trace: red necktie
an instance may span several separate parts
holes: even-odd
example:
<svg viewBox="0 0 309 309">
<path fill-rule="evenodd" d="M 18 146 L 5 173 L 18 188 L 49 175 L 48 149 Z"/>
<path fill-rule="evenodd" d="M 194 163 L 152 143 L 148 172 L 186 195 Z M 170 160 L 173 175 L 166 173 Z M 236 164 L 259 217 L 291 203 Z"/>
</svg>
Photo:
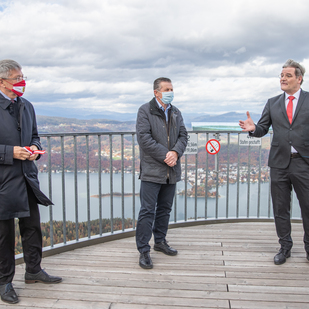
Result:
<svg viewBox="0 0 309 309">
<path fill-rule="evenodd" d="M 293 99 L 295 99 L 295 97 L 294 96 L 290 96 L 288 97 L 289 101 L 287 107 L 287 114 L 290 124 L 292 123 L 293 115 Z"/>
</svg>

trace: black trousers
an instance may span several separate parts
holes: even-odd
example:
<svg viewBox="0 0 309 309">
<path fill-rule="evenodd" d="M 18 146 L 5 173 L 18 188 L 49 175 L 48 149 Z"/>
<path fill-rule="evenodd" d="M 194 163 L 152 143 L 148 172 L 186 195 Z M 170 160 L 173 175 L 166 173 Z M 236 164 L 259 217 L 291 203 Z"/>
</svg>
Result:
<svg viewBox="0 0 309 309">
<path fill-rule="evenodd" d="M 165 238 L 167 233 L 170 215 L 172 208 L 176 184 L 161 184 L 143 181 L 141 182 L 140 195 L 141 206 L 136 229 L 136 240 L 137 248 L 140 253 L 150 251 L 150 247 L 149 243 L 153 232 L 155 244 L 166 239 Z"/>
<path fill-rule="evenodd" d="M 277 234 L 282 248 L 288 250 L 292 249 L 293 243 L 291 236 L 290 207 L 292 186 L 293 187 L 299 202 L 303 221 L 304 235 L 304 246 L 306 251 L 309 252 L 309 165 L 301 158 L 292 158 L 288 167 L 284 169 L 271 168 L 270 174 L 271 176 L 271 191 L 274 215 Z"/>
<path fill-rule="evenodd" d="M 31 190 L 27 185 L 27 189 L 30 211 L 30 217 L 20 218 L 19 221 L 19 225 L 23 249 L 24 259 L 26 266 L 26 271 L 30 273 L 37 273 L 41 270 L 42 248 L 42 236 L 40 222 L 40 214 L 36 198 Z M 4 284 L 12 282 L 15 272 L 15 232 L 14 219 L 7 220 L 0 220 L 0 284 Z"/>
</svg>

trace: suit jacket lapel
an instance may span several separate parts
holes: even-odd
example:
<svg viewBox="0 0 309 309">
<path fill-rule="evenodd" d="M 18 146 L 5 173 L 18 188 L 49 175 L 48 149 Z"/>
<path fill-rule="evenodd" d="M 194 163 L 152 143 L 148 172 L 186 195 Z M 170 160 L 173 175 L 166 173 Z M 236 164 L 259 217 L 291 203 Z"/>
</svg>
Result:
<svg viewBox="0 0 309 309">
<path fill-rule="evenodd" d="M 282 110 L 284 117 L 289 124 L 289 121 L 286 110 L 285 101 L 285 92 L 281 95 L 280 100 L 280 106 Z"/>
<path fill-rule="evenodd" d="M 303 104 L 305 100 L 305 98 L 307 94 L 308 93 L 305 93 L 301 90 L 299 98 L 295 112 L 293 118 L 292 123 L 293 123 Z"/>
</svg>

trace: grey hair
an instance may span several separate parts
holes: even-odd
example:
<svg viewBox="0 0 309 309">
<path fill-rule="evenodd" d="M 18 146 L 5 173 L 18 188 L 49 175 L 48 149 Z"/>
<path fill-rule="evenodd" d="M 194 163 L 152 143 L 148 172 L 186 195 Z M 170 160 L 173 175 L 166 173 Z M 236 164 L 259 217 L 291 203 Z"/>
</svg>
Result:
<svg viewBox="0 0 309 309">
<path fill-rule="evenodd" d="M 169 78 L 161 77 L 159 78 L 157 78 L 154 82 L 153 86 L 153 90 L 160 90 L 161 88 L 161 82 L 167 82 L 171 83 L 171 80 Z"/>
<path fill-rule="evenodd" d="M 8 78 L 12 70 L 21 70 L 22 68 L 20 64 L 13 60 L 7 59 L 0 61 L 0 78 Z"/>
<path fill-rule="evenodd" d="M 288 59 L 285 63 L 282 68 L 286 68 L 290 67 L 295 68 L 295 73 L 296 77 L 302 76 L 302 78 L 301 85 L 303 82 L 303 77 L 305 73 L 306 70 L 305 69 L 302 65 L 295 61 L 291 59 Z"/>
</svg>

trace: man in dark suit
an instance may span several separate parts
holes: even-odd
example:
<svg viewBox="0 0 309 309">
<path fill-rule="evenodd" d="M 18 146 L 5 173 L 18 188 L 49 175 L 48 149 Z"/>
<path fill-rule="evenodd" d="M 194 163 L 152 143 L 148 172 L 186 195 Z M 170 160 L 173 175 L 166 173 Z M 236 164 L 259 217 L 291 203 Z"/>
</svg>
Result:
<svg viewBox="0 0 309 309">
<path fill-rule="evenodd" d="M 42 236 L 38 203 L 47 206 L 53 203 L 39 190 L 38 171 L 33 161 L 39 159 L 40 155 L 32 152 L 42 150 L 38 134 L 35 114 L 32 104 L 22 97 L 26 85 L 21 66 L 13 60 L 1 60 L 0 65 L 0 182 L 0 293 L 2 301 L 12 304 L 18 302 L 18 297 L 12 285 L 15 269 L 15 231 L 14 218 L 19 218 L 19 225 L 23 248 L 24 261 L 26 265 L 25 282 L 30 283 L 40 282 L 49 284 L 61 282 L 62 278 L 49 275 L 41 269 L 42 249 Z M 28 151 L 24 147 L 29 147 Z"/>
<path fill-rule="evenodd" d="M 261 137 L 267 134 L 270 126 L 272 126 L 273 132 L 273 138 L 269 155 L 268 165 L 270 166 L 271 186 L 271 191 L 276 229 L 281 247 L 278 253 L 274 258 L 274 264 L 279 265 L 285 263 L 286 259 L 290 257 L 292 245 L 290 215 L 290 206 L 292 185 L 296 193 L 299 203 L 303 220 L 304 236 L 304 244 L 307 255 L 306 256 L 309 261 L 309 93 L 300 89 L 305 71 L 303 66 L 290 59 L 284 64 L 280 77 L 281 88 L 285 93 L 269 99 L 257 124 L 255 125 L 250 116 L 249 112 L 247 112 L 247 120 L 239 122 L 240 127 L 250 135 L 256 137 Z"/>
</svg>

